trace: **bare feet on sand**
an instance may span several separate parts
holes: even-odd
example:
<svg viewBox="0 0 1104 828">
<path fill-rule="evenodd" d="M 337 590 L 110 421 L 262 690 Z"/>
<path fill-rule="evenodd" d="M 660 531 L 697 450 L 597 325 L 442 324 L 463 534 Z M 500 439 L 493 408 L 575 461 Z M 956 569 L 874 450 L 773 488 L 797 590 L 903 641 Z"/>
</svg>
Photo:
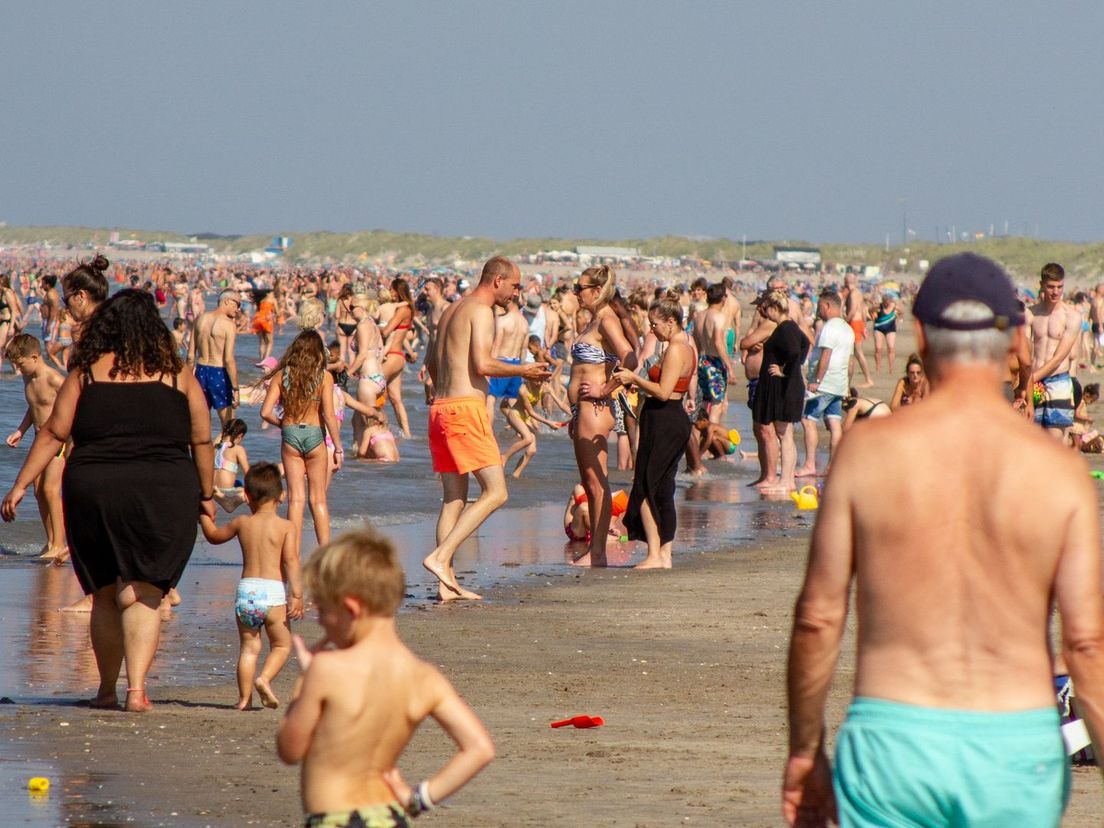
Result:
<svg viewBox="0 0 1104 828">
<path fill-rule="evenodd" d="M 608 566 L 606 558 L 604 554 L 597 561 L 593 560 L 591 554 L 588 549 L 588 551 L 572 560 L 573 565 L 584 567 L 599 568 L 604 568 Z"/>
<path fill-rule="evenodd" d="M 815 468 L 804 467 L 796 470 L 795 473 L 795 477 L 817 477 L 817 472 Z"/>
<path fill-rule="evenodd" d="M 240 711 L 248 711 L 254 709 L 252 698 L 252 694 L 251 693 L 248 699 L 240 699 L 235 708 Z"/>
<path fill-rule="evenodd" d="M 750 486 L 761 489 L 769 489 L 778 487 L 780 482 L 778 478 L 766 478 L 753 482 Z"/>
<path fill-rule="evenodd" d="M 147 712 L 152 709 L 152 705 L 149 700 L 143 688 L 128 688 L 125 709 L 128 712 Z"/>
<path fill-rule="evenodd" d="M 640 570 L 653 569 L 672 569 L 672 563 L 670 559 L 658 559 L 646 558 L 646 559 L 632 568 Z"/>
<path fill-rule="evenodd" d="M 61 547 L 52 547 L 44 548 L 39 556 L 39 560 L 50 561 L 60 565 L 69 559 L 69 551 L 67 546 Z"/>
<path fill-rule="evenodd" d="M 275 709 L 279 707 L 279 700 L 266 680 L 262 677 L 257 677 L 253 683 L 261 699 L 262 703 L 266 708 Z"/>
<path fill-rule="evenodd" d="M 774 500 L 783 500 L 796 490 L 795 488 L 779 484 L 769 487 L 760 487 L 759 492 L 763 497 Z"/>
<path fill-rule="evenodd" d="M 442 602 L 460 599 L 473 600 L 481 600 L 481 596 L 462 588 L 457 581 L 450 567 L 439 562 L 431 553 L 423 561 L 423 567 L 438 579 L 438 597 Z"/>
<path fill-rule="evenodd" d="M 89 701 L 89 706 L 96 709 L 117 709 L 119 705 L 118 698 L 116 692 L 111 691 L 109 692 L 102 692 Z"/>
</svg>

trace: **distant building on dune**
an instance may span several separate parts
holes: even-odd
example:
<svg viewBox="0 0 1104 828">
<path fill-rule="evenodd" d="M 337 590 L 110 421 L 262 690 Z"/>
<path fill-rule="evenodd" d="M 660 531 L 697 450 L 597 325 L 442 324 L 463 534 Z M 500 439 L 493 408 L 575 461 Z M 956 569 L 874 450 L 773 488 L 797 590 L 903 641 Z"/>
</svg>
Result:
<svg viewBox="0 0 1104 828">
<path fill-rule="evenodd" d="M 774 246 L 774 260 L 782 264 L 789 265 L 793 264 L 800 265 L 810 265 L 819 266 L 822 260 L 820 248 L 811 247 L 780 246 Z"/>
<path fill-rule="evenodd" d="M 639 260 L 641 256 L 639 248 L 621 247 L 589 246 L 578 246 L 575 250 L 580 265 L 585 267 L 595 264 L 617 264 L 631 263 Z"/>
</svg>

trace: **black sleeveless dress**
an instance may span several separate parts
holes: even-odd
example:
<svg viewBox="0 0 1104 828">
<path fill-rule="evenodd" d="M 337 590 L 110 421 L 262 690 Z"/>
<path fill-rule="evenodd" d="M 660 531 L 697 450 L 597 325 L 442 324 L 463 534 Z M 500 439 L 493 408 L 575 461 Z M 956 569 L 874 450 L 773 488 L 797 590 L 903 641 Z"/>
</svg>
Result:
<svg viewBox="0 0 1104 828">
<path fill-rule="evenodd" d="M 645 399 L 639 418 L 640 434 L 633 482 L 626 513 L 623 520 L 629 539 L 646 541 L 647 537 L 641 512 L 643 503 L 647 501 L 658 529 L 661 545 L 673 541 L 677 525 L 677 514 L 674 502 L 677 468 L 693 429 L 681 399 L 662 401 L 648 395 Z"/>
<path fill-rule="evenodd" d="M 764 343 L 762 365 L 752 412 L 754 422 L 758 424 L 768 424 L 775 421 L 793 423 L 801 422 L 803 412 L 805 388 L 801 368 L 809 349 L 809 343 L 799 326 L 790 319 L 781 322 Z M 783 369 L 784 377 L 770 376 L 767 369 L 770 364 L 777 364 Z"/>
<path fill-rule="evenodd" d="M 66 532 L 77 577 L 86 594 L 115 583 L 116 579 L 151 583 L 165 592 L 177 584 L 190 557 L 196 539 L 200 491 L 197 472 L 190 453 L 191 421 L 186 394 L 159 381 L 133 383 L 101 382 L 88 378 L 78 401 L 71 433 L 74 445 L 63 474 L 62 495 Z"/>
</svg>

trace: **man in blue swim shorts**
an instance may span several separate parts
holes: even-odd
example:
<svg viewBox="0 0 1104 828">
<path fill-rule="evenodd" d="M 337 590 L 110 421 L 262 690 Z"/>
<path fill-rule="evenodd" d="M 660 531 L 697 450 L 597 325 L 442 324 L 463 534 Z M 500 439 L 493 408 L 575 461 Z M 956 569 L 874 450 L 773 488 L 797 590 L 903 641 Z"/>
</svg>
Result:
<svg viewBox="0 0 1104 828">
<path fill-rule="evenodd" d="M 788 667 L 789 751 L 782 787 L 783 813 L 789 825 L 908 826 L 1057 827 L 1069 794 L 1069 770 L 1055 702 L 1047 632 L 1053 598 L 1061 614 L 1062 648 L 1090 734 L 1104 735 L 1104 604 L 1096 494 L 1079 456 L 1053 441 L 1039 439 L 1030 424 L 1011 414 L 1001 388 L 1010 356 L 1022 346 L 1023 318 L 1012 283 L 997 264 L 968 252 L 935 263 L 914 299 L 913 314 L 920 324 L 916 342 L 933 387 L 923 406 L 855 428 L 839 445 L 814 527 L 806 577 L 796 604 Z M 834 774 L 826 753 L 825 707 L 844 632 L 852 581 L 856 585 L 857 647 L 853 701 L 835 741 Z"/>
<path fill-rule="evenodd" d="M 193 362 L 196 379 L 204 393 L 209 408 L 216 409 L 224 429 L 239 401 L 236 364 L 234 352 L 236 329 L 234 321 L 240 312 L 241 302 L 240 294 L 236 290 L 228 289 L 220 293 L 218 306 L 213 310 L 202 314 L 195 324 L 189 350 L 189 361 Z"/>
<path fill-rule="evenodd" d="M 1081 314 L 1076 308 L 1064 302 L 1064 269 L 1058 263 L 1048 263 L 1041 269 L 1038 301 L 1029 308 L 1028 319 L 1032 344 L 1032 377 L 1034 384 L 1035 422 L 1062 440 L 1074 421 L 1074 382 L 1070 373 L 1076 357 L 1074 347 L 1081 333 Z"/>
<path fill-rule="evenodd" d="M 495 336 L 492 346 L 492 352 L 497 360 L 515 366 L 521 364 L 523 354 L 527 352 L 527 345 L 529 334 L 529 324 L 515 300 L 509 300 L 504 313 L 497 315 L 495 321 Z M 520 376 L 488 377 L 487 405 L 489 417 L 493 424 L 495 401 L 497 400 L 504 413 L 515 404 L 521 389 L 523 378 Z"/>
</svg>

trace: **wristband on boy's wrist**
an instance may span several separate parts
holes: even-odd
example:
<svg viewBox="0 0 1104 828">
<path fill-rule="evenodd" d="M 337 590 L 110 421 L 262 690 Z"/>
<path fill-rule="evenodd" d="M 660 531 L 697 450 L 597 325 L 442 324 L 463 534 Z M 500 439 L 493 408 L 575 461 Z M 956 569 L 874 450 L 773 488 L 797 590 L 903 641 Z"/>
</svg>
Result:
<svg viewBox="0 0 1104 828">
<path fill-rule="evenodd" d="M 200 497 L 200 502 L 208 502 L 213 501 L 213 494 L 209 495 L 203 496 Z"/>
<path fill-rule="evenodd" d="M 410 800 L 406 808 L 408 816 L 414 818 L 432 810 L 436 807 L 429 795 L 428 788 L 428 780 L 419 783 L 412 791 Z"/>
</svg>

